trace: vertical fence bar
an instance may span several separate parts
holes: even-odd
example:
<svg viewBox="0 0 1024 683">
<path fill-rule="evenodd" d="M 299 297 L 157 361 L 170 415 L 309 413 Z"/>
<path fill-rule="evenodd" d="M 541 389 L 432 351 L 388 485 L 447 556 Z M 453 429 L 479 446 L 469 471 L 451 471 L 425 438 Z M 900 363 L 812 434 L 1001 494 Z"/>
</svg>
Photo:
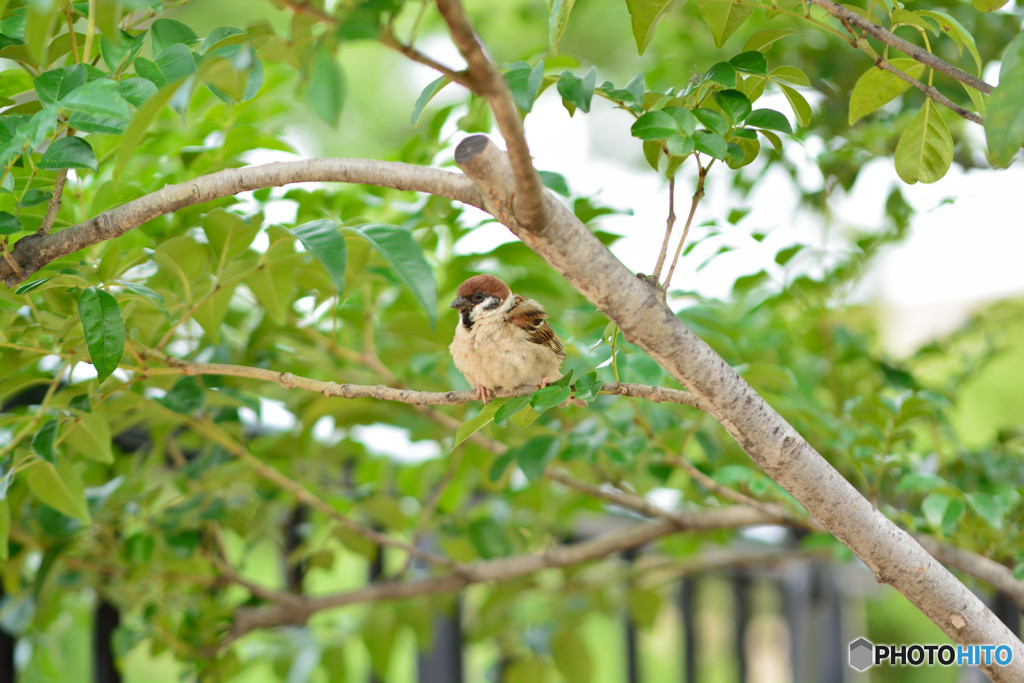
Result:
<svg viewBox="0 0 1024 683">
<path fill-rule="evenodd" d="M 7 681 L 11 683 L 16 683 L 14 654 L 16 643 L 16 639 L 1 628 L 0 629 L 0 681 Z M 2 605 L 5 594 L 1 583 L 0 586 L 0 603 Z"/>
<path fill-rule="evenodd" d="M 437 615 L 434 620 L 433 631 L 434 637 L 430 648 L 419 653 L 417 659 L 417 680 L 421 683 L 443 682 L 448 683 L 460 683 L 464 680 L 462 655 L 461 608 L 461 598 L 457 597 L 452 614 L 442 613 Z"/>
<path fill-rule="evenodd" d="M 105 600 L 101 600 L 97 606 L 94 619 L 92 647 L 93 653 L 93 683 L 121 683 L 121 676 L 116 666 L 113 651 L 113 635 L 120 621 L 119 611 L 115 607 Z"/>
<path fill-rule="evenodd" d="M 734 574 L 731 581 L 734 599 L 734 646 L 738 672 L 737 680 L 741 683 L 746 683 L 750 669 L 748 660 L 746 644 L 746 636 L 751 617 L 751 613 L 749 600 L 750 584 L 749 577 L 743 572 Z"/>
<path fill-rule="evenodd" d="M 624 629 L 626 651 L 627 683 L 640 683 L 641 677 L 641 667 L 640 663 L 638 635 L 635 622 L 627 604 Z M 635 549 L 628 549 L 621 554 L 623 558 L 631 567 L 635 562 L 637 554 Z"/>
<path fill-rule="evenodd" d="M 679 590 L 679 609 L 682 620 L 682 637 L 685 656 L 682 679 L 684 683 L 697 683 L 697 660 L 695 612 L 694 606 L 695 594 L 695 579 L 689 575 L 681 580 Z"/>
</svg>

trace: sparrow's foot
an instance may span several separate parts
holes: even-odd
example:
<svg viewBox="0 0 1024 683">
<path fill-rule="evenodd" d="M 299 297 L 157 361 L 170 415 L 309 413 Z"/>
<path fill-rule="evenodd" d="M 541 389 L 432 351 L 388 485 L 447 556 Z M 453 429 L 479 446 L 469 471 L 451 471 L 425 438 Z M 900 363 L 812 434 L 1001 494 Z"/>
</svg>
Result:
<svg viewBox="0 0 1024 683">
<path fill-rule="evenodd" d="M 483 386 L 477 387 L 477 392 L 478 398 L 486 404 L 492 399 L 494 394 L 493 390 Z"/>
</svg>

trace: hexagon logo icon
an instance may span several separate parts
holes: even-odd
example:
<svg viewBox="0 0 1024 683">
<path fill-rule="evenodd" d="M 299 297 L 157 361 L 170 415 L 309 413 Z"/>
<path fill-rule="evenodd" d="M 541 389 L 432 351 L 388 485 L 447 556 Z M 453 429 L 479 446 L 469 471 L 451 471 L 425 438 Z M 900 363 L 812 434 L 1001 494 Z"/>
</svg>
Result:
<svg viewBox="0 0 1024 683">
<path fill-rule="evenodd" d="M 873 665 L 873 651 L 874 647 L 872 643 L 864 638 L 860 637 L 849 644 L 849 665 L 861 673 Z"/>
</svg>

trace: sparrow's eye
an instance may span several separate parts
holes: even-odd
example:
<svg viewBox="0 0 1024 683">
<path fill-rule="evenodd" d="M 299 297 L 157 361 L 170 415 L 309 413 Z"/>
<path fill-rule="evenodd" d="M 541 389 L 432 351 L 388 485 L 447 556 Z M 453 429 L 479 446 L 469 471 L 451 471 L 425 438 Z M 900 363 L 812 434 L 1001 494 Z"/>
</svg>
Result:
<svg viewBox="0 0 1024 683">
<path fill-rule="evenodd" d="M 482 301 L 484 297 L 483 293 L 481 292 L 477 292 L 473 294 L 472 299 L 473 301 L 478 303 Z"/>
</svg>

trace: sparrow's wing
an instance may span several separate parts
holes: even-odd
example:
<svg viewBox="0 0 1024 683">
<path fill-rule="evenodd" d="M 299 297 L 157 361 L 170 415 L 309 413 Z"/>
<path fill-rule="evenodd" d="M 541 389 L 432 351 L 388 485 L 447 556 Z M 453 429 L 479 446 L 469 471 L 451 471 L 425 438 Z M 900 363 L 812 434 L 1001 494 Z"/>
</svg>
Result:
<svg viewBox="0 0 1024 683">
<path fill-rule="evenodd" d="M 531 299 L 516 295 L 514 304 L 509 310 L 507 315 L 510 322 L 526 332 L 530 341 L 534 343 L 550 347 L 560 359 L 564 359 L 565 355 L 563 347 L 559 339 L 545 319 L 549 316 L 540 304 Z"/>
</svg>

